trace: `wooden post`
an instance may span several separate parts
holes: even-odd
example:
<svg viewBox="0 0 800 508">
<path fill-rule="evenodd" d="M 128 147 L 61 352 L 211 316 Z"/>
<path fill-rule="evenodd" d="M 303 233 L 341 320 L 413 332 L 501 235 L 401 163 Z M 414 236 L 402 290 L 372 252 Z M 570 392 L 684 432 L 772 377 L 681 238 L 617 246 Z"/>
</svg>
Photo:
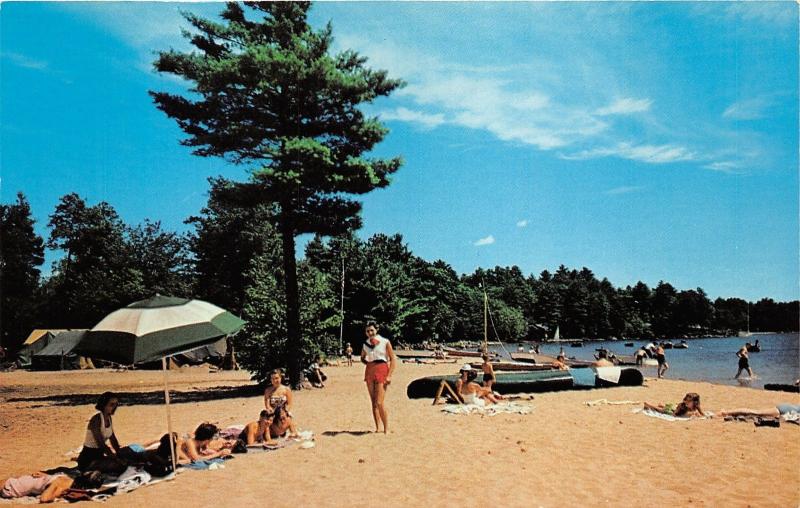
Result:
<svg viewBox="0 0 800 508">
<path fill-rule="evenodd" d="M 170 445 L 171 457 L 173 472 L 176 472 L 177 466 L 175 443 L 172 437 L 173 436 L 171 422 L 170 403 L 170 399 L 168 385 L 168 371 L 167 366 L 168 362 L 167 357 L 162 357 L 162 368 L 164 375 L 164 391 L 166 407 L 168 433 Z"/>
</svg>

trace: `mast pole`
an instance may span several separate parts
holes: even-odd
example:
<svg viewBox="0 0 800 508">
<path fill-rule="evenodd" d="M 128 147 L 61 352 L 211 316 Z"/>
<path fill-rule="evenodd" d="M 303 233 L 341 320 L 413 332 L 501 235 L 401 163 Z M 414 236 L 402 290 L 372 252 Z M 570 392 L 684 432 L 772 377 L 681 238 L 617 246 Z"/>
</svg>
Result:
<svg viewBox="0 0 800 508">
<path fill-rule="evenodd" d="M 343 334 L 344 312 L 344 300 L 345 278 L 345 264 L 344 257 L 342 257 L 341 287 L 340 314 L 340 324 L 339 345 L 339 349 L 340 353 L 343 353 Z"/>
</svg>

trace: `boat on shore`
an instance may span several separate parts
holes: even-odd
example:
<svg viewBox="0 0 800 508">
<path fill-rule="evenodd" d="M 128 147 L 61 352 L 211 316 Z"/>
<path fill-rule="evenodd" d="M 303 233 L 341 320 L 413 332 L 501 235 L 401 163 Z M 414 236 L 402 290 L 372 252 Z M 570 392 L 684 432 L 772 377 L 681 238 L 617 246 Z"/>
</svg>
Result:
<svg viewBox="0 0 800 508">
<path fill-rule="evenodd" d="M 475 357 L 480 358 L 482 355 L 482 353 L 478 351 L 470 351 L 454 349 L 454 348 L 445 347 L 443 350 L 445 354 L 449 356 L 466 357 Z M 496 353 L 489 353 L 493 355 Z"/>
<path fill-rule="evenodd" d="M 501 373 L 497 373 L 493 389 L 501 394 L 522 393 L 535 393 L 555 391 L 587 389 L 620 386 L 642 386 L 644 379 L 642 374 L 638 369 L 613 367 L 577 369 L 564 371 L 556 370 Z M 453 385 L 458 378 L 457 374 L 448 376 L 430 376 L 414 380 L 407 386 L 407 396 L 412 399 L 421 398 L 434 398 L 443 380 Z"/>
<path fill-rule="evenodd" d="M 435 358 L 436 356 L 435 351 L 426 350 L 410 349 L 396 349 L 394 352 L 397 357 L 402 359 L 411 358 Z"/>
<path fill-rule="evenodd" d="M 553 370 L 554 368 L 550 363 L 530 363 L 524 362 L 492 361 L 492 366 L 495 371 L 530 371 Z M 472 362 L 470 364 L 473 369 L 480 370 L 482 363 Z"/>
</svg>

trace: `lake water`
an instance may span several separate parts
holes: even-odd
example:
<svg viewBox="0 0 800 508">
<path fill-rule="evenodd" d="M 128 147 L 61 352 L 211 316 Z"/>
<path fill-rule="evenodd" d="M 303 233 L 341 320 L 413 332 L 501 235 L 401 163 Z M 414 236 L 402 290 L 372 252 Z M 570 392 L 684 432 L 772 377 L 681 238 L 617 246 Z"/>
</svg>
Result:
<svg viewBox="0 0 800 508">
<path fill-rule="evenodd" d="M 796 333 L 778 334 L 754 335 L 748 338 L 732 337 L 687 339 L 688 349 L 669 349 L 665 350 L 667 361 L 670 367 L 665 376 L 670 379 L 697 380 L 721 384 L 737 385 L 741 384 L 760 388 L 769 383 L 790 384 L 800 377 L 800 336 Z M 597 348 L 605 348 L 619 355 L 631 355 L 640 347 L 649 341 L 634 341 L 634 347 L 624 347 L 624 341 L 592 341 L 579 348 L 570 347 L 568 342 L 562 344 L 568 357 L 579 359 L 592 360 Z M 754 381 L 745 381 L 733 379 L 738 369 L 738 359 L 736 353 L 746 341 L 754 343 L 757 338 L 760 342 L 761 353 L 750 352 L 750 365 L 756 377 Z M 561 345 L 545 343 L 539 348 L 542 354 L 557 356 Z M 656 376 L 656 367 L 643 367 L 646 376 Z M 503 344 L 510 353 L 516 351 L 518 344 Z M 501 346 L 493 346 L 489 348 L 505 356 Z M 678 344 L 681 339 L 670 339 L 674 344 Z M 526 353 L 529 345 L 525 344 Z"/>
</svg>

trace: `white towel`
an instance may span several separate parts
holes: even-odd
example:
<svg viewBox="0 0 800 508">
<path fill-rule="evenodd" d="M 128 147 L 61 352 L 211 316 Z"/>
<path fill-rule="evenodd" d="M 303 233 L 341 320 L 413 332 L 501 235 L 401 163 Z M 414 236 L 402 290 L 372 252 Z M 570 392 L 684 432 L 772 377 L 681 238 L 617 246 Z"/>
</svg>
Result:
<svg viewBox="0 0 800 508">
<path fill-rule="evenodd" d="M 610 382 L 614 384 L 618 384 L 621 373 L 621 368 L 608 366 L 609 367 L 594 367 L 597 377 L 605 381 Z"/>
<path fill-rule="evenodd" d="M 448 404 L 441 408 L 441 411 L 451 414 L 480 414 L 486 416 L 494 416 L 501 413 L 524 414 L 528 414 L 532 412 L 534 406 L 525 405 L 512 402 L 502 403 L 484 406 L 469 404 L 460 405 L 456 404 Z"/>
<path fill-rule="evenodd" d="M 673 415 L 666 414 L 661 412 L 649 409 L 636 408 L 631 411 L 634 413 L 640 413 L 646 416 L 657 418 L 668 421 L 687 421 L 695 419 L 705 419 L 713 417 L 713 413 L 709 412 L 705 412 L 706 416 L 700 417 L 677 417 Z"/>
</svg>

